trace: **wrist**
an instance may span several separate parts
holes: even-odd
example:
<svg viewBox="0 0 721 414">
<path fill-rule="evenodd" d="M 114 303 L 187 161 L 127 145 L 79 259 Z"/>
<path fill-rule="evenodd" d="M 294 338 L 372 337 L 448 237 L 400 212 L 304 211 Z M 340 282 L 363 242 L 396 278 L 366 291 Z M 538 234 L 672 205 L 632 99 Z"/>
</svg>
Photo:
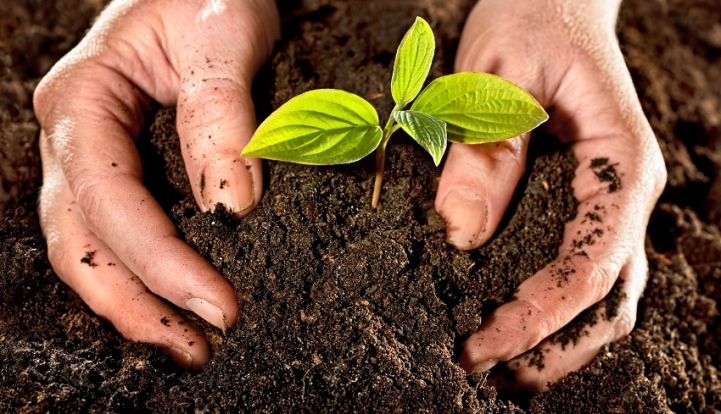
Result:
<svg viewBox="0 0 721 414">
<path fill-rule="evenodd" d="M 507 27 L 514 27 L 528 35 L 529 30 L 533 32 L 561 32 L 571 40 L 591 33 L 596 37 L 600 34 L 610 35 L 615 38 L 616 21 L 622 0 L 484 0 L 478 2 L 468 18 L 468 23 L 491 26 L 496 25 Z"/>
<path fill-rule="evenodd" d="M 476 4 L 465 25 L 456 58 L 455 71 L 475 71 L 495 73 L 527 89 L 544 105 L 550 102 L 568 68 L 580 61 L 593 61 L 607 58 L 618 51 L 615 26 L 620 0 L 484 0 Z"/>
<path fill-rule="evenodd" d="M 590 19 L 596 20 L 601 19 L 615 19 L 618 14 L 622 0 L 483 0 L 476 3 L 476 9 L 482 4 L 483 8 L 487 6 L 495 9 L 508 11 L 510 15 L 522 16 L 526 18 L 534 16 L 542 17 L 544 20 L 555 15 L 556 18 L 564 18 L 577 19 L 581 16 L 585 16 Z"/>
</svg>

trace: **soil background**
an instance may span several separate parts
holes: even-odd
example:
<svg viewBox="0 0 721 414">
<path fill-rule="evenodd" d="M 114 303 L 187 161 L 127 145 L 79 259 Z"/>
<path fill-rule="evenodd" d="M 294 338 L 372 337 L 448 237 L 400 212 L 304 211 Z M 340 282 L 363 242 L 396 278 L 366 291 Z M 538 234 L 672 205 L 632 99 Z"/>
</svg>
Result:
<svg viewBox="0 0 721 414">
<path fill-rule="evenodd" d="M 646 243 L 650 274 L 634 331 L 627 338 L 606 347 L 592 363 L 537 396 L 500 396 L 478 376 L 469 377 L 452 361 L 461 340 L 477 327 L 483 315 L 509 299 L 518 284 L 555 258 L 565 222 L 575 217 L 576 203 L 570 187 L 577 161 L 550 137 L 535 136 L 527 173 L 501 230 L 487 246 L 468 254 L 446 246 L 444 224 L 432 207 L 440 169 L 408 138 L 398 134 L 389 147 L 382 206 L 376 213 L 369 208 L 374 165 L 368 160 L 352 166 L 319 168 L 267 162 L 267 187 L 259 209 L 238 223 L 222 212 L 203 215 L 195 206 L 180 156 L 173 109 L 162 109 L 137 144 L 144 158 L 147 183 L 184 236 L 235 285 L 243 311 L 237 327 L 223 334 L 201 321 L 213 346 L 214 358 L 200 374 L 180 371 L 161 353 L 148 345 L 125 342 L 57 279 L 48 262 L 36 212 L 41 175 L 37 139 L 40 131 L 32 111 L 32 91 L 54 62 L 75 45 L 103 5 L 101 0 L 13 0 L 0 3 L 0 368 L 0 412 L 216 412 L 261 411 L 339 412 L 353 411 L 464 412 L 633 413 L 678 412 L 709 413 L 721 411 L 720 359 L 721 237 L 721 2 L 712 0 L 625 0 L 619 23 L 619 38 L 643 105 L 663 151 L 669 174 L 668 185 L 652 216 Z M 395 48 L 417 14 L 427 19 L 434 28 L 439 46 L 431 77 L 449 73 L 463 22 L 473 2 L 468 0 L 371 1 L 305 0 L 280 2 L 284 34 L 271 61 L 256 82 L 254 94 L 260 119 L 299 92 L 324 87 L 345 89 L 370 99 L 382 115 L 393 107 L 388 91 Z M 565 335 L 576 335 L 611 303 L 602 303 L 579 318 Z"/>
</svg>

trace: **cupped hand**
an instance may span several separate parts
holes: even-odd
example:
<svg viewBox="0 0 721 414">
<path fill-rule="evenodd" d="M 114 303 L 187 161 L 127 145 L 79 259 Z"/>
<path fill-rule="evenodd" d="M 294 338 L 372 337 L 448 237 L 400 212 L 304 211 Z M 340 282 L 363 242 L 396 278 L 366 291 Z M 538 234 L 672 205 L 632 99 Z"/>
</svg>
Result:
<svg viewBox="0 0 721 414">
<path fill-rule="evenodd" d="M 154 104 L 177 105 L 177 124 L 186 168 L 196 201 L 205 212 L 220 202 L 240 217 L 254 208 L 262 192 L 262 175 L 260 162 L 240 157 L 241 151 L 257 126 L 250 91 L 253 76 L 267 58 L 279 33 L 279 20 L 274 0 L 198 0 L 177 2 L 170 0 L 116 0 L 108 6 L 83 40 L 51 70 L 36 89 L 34 107 L 42 128 L 40 146 L 43 165 L 43 184 L 40 197 L 40 220 L 47 242 L 49 259 L 58 276 L 79 294 L 92 310 L 110 322 L 127 339 L 155 344 L 168 352 L 183 367 L 198 369 L 210 359 L 210 347 L 202 330 L 183 316 L 175 307 L 189 310 L 222 330 L 235 324 L 240 309 L 232 286 L 208 262 L 180 239 L 172 223 L 143 185 L 141 162 L 134 142 Z"/>
<path fill-rule="evenodd" d="M 565 226 L 563 242 L 557 259 L 521 284 L 513 299 L 485 317 L 479 329 L 467 339 L 458 363 L 468 371 L 485 371 L 501 361 L 514 372 L 515 381 L 489 377 L 491 384 L 516 390 L 539 391 L 591 361 L 604 345 L 628 335 L 635 324 L 637 305 L 645 284 L 648 268 L 644 247 L 644 235 L 651 211 L 666 182 L 666 170 L 656 139 L 644 115 L 616 39 L 615 26 L 620 0 L 485 0 L 478 3 L 465 25 L 456 63 L 456 71 L 491 72 L 515 82 L 532 93 L 551 115 L 545 128 L 569 145 L 579 162 L 572 185 L 579 204 L 577 217 Z M 446 221 L 448 242 L 462 250 L 474 249 L 489 240 L 497 229 L 525 167 L 529 134 L 501 143 L 472 146 L 452 145 L 436 196 L 436 208 Z M 623 290 L 616 318 L 602 318 L 576 343 L 563 346 L 550 338 L 583 311 L 605 298 L 619 278 Z M 532 363 L 529 350 L 543 353 L 543 369 Z"/>
</svg>

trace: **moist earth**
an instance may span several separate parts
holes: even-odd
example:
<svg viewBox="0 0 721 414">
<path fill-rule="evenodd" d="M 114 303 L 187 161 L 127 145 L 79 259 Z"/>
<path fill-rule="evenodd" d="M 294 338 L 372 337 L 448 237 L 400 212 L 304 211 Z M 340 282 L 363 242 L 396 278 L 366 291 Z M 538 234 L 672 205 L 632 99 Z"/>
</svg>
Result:
<svg viewBox="0 0 721 414">
<path fill-rule="evenodd" d="M 575 218 L 577 204 L 570 186 L 578 162 L 553 137 L 534 135 L 526 173 L 499 231 L 486 246 L 471 252 L 459 252 L 445 244 L 445 224 L 432 208 L 440 170 L 408 136 L 398 133 L 390 143 L 381 206 L 375 211 L 370 208 L 373 177 L 372 159 L 341 167 L 312 167 L 266 162 L 266 190 L 257 211 L 236 223 L 224 211 L 203 215 L 195 204 L 184 170 L 172 108 L 161 109 L 138 141 L 149 187 L 185 238 L 233 283 L 243 310 L 238 325 L 224 334 L 199 319 L 213 347 L 214 359 L 199 373 L 183 372 L 151 345 L 126 342 L 55 276 L 48 262 L 36 211 L 41 178 L 37 144 L 39 128 L 32 111 L 32 93 L 42 75 L 78 41 L 103 4 L 94 0 L 24 1 L 0 3 L 0 247 L 0 412 L 189 412 L 270 411 L 341 412 L 352 411 L 471 412 L 717 412 L 721 407 L 719 374 L 721 326 L 717 304 L 721 297 L 721 175 L 721 82 L 721 3 L 709 0 L 624 1 L 619 24 L 619 38 L 644 109 L 659 140 L 669 173 L 669 182 L 652 215 L 645 244 L 650 270 L 634 331 L 627 338 L 603 348 L 592 363 L 538 395 L 498 395 L 481 376 L 468 376 L 453 362 L 463 341 L 494 308 L 511 299 L 518 284 L 556 258 L 565 222 Z M 472 0 L 382 1 L 305 0 L 280 2 L 284 35 L 253 89 L 259 118 L 306 89 L 329 87 L 344 89 L 368 98 L 382 115 L 393 108 L 388 89 L 395 47 L 418 14 L 433 25 L 439 46 L 431 78 L 450 73 L 460 31 Z M 600 317 L 614 319 L 619 288 L 605 300 L 580 316 L 553 340 L 572 347 Z M 615 191 L 623 191 L 622 177 L 616 176 L 611 153 L 588 165 Z M 529 363 L 545 370 L 542 353 L 529 356 Z M 590 233 L 577 241 L 579 250 L 599 235 Z M 87 252 L 82 263 L 95 264 L 92 252 Z"/>
</svg>

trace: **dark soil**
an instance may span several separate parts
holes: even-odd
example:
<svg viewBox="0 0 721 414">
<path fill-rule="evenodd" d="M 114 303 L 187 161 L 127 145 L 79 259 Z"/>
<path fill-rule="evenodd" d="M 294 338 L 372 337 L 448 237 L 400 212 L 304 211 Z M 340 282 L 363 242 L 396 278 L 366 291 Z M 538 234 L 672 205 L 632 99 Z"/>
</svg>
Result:
<svg viewBox="0 0 721 414">
<path fill-rule="evenodd" d="M 140 142 L 149 186 L 185 237 L 235 285 L 243 309 L 238 326 L 223 335 L 202 321 L 215 352 L 212 362 L 200 373 L 184 373 L 150 345 L 125 342 L 56 278 L 48 263 L 36 213 L 36 195 L 41 181 L 37 138 L 39 129 L 32 112 L 32 92 L 43 73 L 76 43 L 102 5 L 91 0 L 23 1 L 0 3 L 0 212 L 0 304 L 0 412 L 127 412 L 345 411 L 472 412 L 716 412 L 720 410 L 721 318 L 716 306 L 721 297 L 721 94 L 721 3 L 710 0 L 625 1 L 619 25 L 620 40 L 645 110 L 658 137 L 669 171 L 669 182 L 648 226 L 647 253 L 651 270 L 635 330 L 628 338 L 604 348 L 592 363 L 540 395 L 528 397 L 500 397 L 477 376 L 469 377 L 452 361 L 461 340 L 478 326 L 483 316 L 510 299 L 519 283 L 556 257 L 564 222 L 574 217 L 576 205 L 570 186 L 576 163 L 551 137 L 535 136 L 527 173 L 501 230 L 487 246 L 467 254 L 446 246 L 444 224 L 432 207 L 439 170 L 411 139 L 398 134 L 389 147 L 385 183 L 379 211 L 370 210 L 373 170 L 372 160 L 333 169 L 267 162 L 267 187 L 259 209 L 238 223 L 223 213 L 201 214 L 195 205 L 181 160 L 172 109 L 162 109 Z M 322 87 L 342 88 L 370 99 L 382 115 L 393 107 L 388 92 L 394 49 L 416 15 L 424 16 L 434 27 L 440 44 L 432 77 L 449 72 L 463 21 L 473 2 L 469 0 L 391 1 L 307 0 L 282 4 L 284 36 L 270 64 L 257 81 L 255 96 L 260 118 L 299 92 Z M 568 346 L 600 317 L 613 318 L 618 295 L 612 295 L 554 339 Z M 601 158 L 593 162 L 599 178 L 623 191 L 612 164 Z M 531 355 L 530 362 L 542 367 L 542 355 Z M 94 265 L 91 251 L 86 264 Z"/>
</svg>

